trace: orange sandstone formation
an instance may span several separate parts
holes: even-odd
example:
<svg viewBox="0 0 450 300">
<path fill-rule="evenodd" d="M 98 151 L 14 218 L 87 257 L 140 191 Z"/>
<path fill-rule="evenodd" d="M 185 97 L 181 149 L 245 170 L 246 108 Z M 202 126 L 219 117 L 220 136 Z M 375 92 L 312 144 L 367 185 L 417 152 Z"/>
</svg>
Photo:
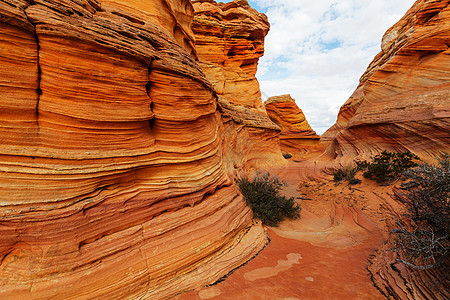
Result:
<svg viewBox="0 0 450 300">
<path fill-rule="evenodd" d="M 351 97 L 341 108 L 336 124 L 322 135 L 322 141 L 331 142 L 326 152 L 338 162 L 343 163 L 359 158 L 366 159 L 385 149 L 389 151 L 411 151 L 428 160 L 442 151 L 450 151 L 450 1 L 417 0 L 404 17 L 387 31 L 382 39 L 381 52 L 377 55 L 361 78 L 359 86 Z M 431 270 L 415 271 L 395 261 L 394 252 L 388 251 L 391 245 L 384 245 L 371 260 L 371 266 L 367 269 L 371 272 L 374 283 L 385 296 L 395 299 L 449 299 L 448 284 L 441 279 L 446 277 Z M 394 209 L 395 205 L 388 203 L 388 213 L 397 217 L 401 216 L 400 209 Z M 392 224 L 388 230 L 398 226 Z"/>
<path fill-rule="evenodd" d="M 251 8 L 246 0 L 236 0 L 226 4 L 209 0 L 194 0 L 193 4 L 195 11 L 193 29 L 196 38 L 197 52 L 201 67 L 207 78 L 212 84 L 219 97 L 219 104 L 222 113 L 225 129 L 226 156 L 229 168 L 245 169 L 266 167 L 271 165 L 284 163 L 279 144 L 279 138 L 280 128 L 269 119 L 263 105 L 258 81 L 255 76 L 259 58 L 264 54 L 264 39 L 269 29 L 269 24 L 266 16 Z"/>
<path fill-rule="evenodd" d="M 320 138 L 310 126 L 305 116 L 300 108 L 296 104 L 294 99 L 289 95 L 278 96 L 270 97 L 264 104 L 267 112 L 271 120 L 279 126 L 282 130 L 280 136 L 280 142 L 283 153 L 290 153 L 295 157 L 304 154 L 314 152 L 320 150 Z"/>
<path fill-rule="evenodd" d="M 425 158 L 436 155 L 439 151 L 450 149 L 450 29 L 450 1 L 418 0 L 402 19 L 389 29 L 385 34 L 382 41 L 382 51 L 377 55 L 361 78 L 359 86 L 353 95 L 341 108 L 336 124 L 322 135 L 322 141 L 332 141 L 327 153 L 340 160 L 352 160 L 357 157 L 367 158 L 385 149 L 392 151 L 412 151 Z"/>
<path fill-rule="evenodd" d="M 252 215 L 233 183 L 224 160 L 223 130 L 215 92 L 195 60 L 194 38 L 191 29 L 193 8 L 189 0 L 161 0 L 145 1 L 119 0 L 72 0 L 56 1 L 0 0 L 0 299 L 38 299 L 47 298 L 70 299 L 148 299 L 167 298 L 180 292 L 212 283 L 255 255 L 267 242 L 262 226 L 253 224 Z"/>
<path fill-rule="evenodd" d="M 195 11 L 193 27 L 200 64 L 207 78 L 213 85 L 217 93 L 232 102 L 254 108 L 263 108 L 259 84 L 255 76 L 259 59 L 264 53 L 264 39 L 269 30 L 269 24 L 266 16 L 251 8 L 246 0 L 235 0 L 226 4 L 209 0 L 194 0 L 193 4 Z"/>
</svg>

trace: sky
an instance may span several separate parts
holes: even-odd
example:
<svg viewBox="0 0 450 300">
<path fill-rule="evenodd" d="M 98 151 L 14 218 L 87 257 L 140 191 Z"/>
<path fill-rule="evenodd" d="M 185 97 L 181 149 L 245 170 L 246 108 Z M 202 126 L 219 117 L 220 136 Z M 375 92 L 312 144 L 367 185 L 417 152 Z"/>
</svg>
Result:
<svg viewBox="0 0 450 300">
<path fill-rule="evenodd" d="M 386 30 L 397 22 L 413 4 L 415 0 L 252 0 L 248 0 L 252 7 L 268 16 L 271 28 L 265 40 L 265 54 L 259 61 L 257 76 L 263 96 L 263 101 L 271 96 L 289 94 L 295 99 L 297 104 L 304 112 L 309 123 L 317 133 L 321 134 L 335 123 L 340 106 L 346 102 L 358 85 L 359 79 L 375 56 L 381 49 L 381 39 Z M 226 0 L 221 2 L 232 2 Z"/>
</svg>

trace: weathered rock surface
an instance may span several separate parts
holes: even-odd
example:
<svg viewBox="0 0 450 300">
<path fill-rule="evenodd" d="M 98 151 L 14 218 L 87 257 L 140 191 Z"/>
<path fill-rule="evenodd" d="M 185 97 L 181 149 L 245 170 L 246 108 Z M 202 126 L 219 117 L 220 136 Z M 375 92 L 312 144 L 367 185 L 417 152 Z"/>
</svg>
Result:
<svg viewBox="0 0 450 300">
<path fill-rule="evenodd" d="M 194 37 L 191 28 L 193 8 L 189 0 L 134 1 L 130 0 L 75 0 L 53 1 L 1 0 L 0 6 L 0 299 L 38 299 L 48 298 L 71 299 L 152 299 L 169 297 L 180 292 L 212 283 L 256 254 L 267 243 L 263 226 L 253 224 L 251 212 L 238 192 L 224 161 L 223 128 L 217 108 L 217 96 L 195 59 Z"/>
<path fill-rule="evenodd" d="M 332 141 L 327 153 L 341 161 L 352 160 L 358 157 L 366 158 L 383 150 L 396 151 L 412 151 L 425 158 L 433 156 L 440 151 L 450 149 L 450 26 L 450 1 L 418 0 L 402 19 L 387 31 L 383 38 L 381 52 L 377 55 L 361 78 L 359 86 L 353 95 L 341 108 L 336 124 L 322 135 L 322 141 Z"/>
<path fill-rule="evenodd" d="M 393 253 L 389 244 L 380 247 L 370 259 L 371 264 L 367 267 L 373 279 L 374 284 L 386 298 L 397 299 L 426 300 L 431 299 L 444 300 L 449 299 L 450 295 L 448 276 L 445 269 L 441 270 L 414 270 L 397 261 Z"/>
<path fill-rule="evenodd" d="M 444 265 L 439 268 L 420 270 L 411 268 L 400 262 L 396 259 L 400 258 L 396 252 L 392 251 L 393 245 L 390 243 L 385 243 L 371 256 L 370 263 L 368 270 L 371 274 L 374 285 L 388 298 L 397 299 L 435 299 L 442 300 L 450 298 L 450 286 L 448 270 L 448 265 Z M 384 221 L 385 233 L 400 227 L 397 220 L 401 220 L 404 215 L 407 198 L 404 191 L 398 184 L 387 193 L 391 197 L 387 197 L 380 206 L 384 211 L 383 214 L 386 218 L 379 221 Z M 409 221 L 405 220 L 402 224 L 408 226 Z"/>
<path fill-rule="evenodd" d="M 264 39 L 269 29 L 269 24 L 266 16 L 251 8 L 246 0 L 237 0 L 225 4 L 209 0 L 194 0 L 193 4 L 195 11 L 193 29 L 196 40 L 198 58 L 203 71 L 219 96 L 219 104 L 222 113 L 225 130 L 226 158 L 230 169 L 235 168 L 239 169 L 262 168 L 271 165 L 284 163 L 279 144 L 279 138 L 280 128 L 269 119 L 263 105 L 258 81 L 255 76 L 259 58 L 264 54 Z"/>
<path fill-rule="evenodd" d="M 244 171 L 256 168 L 265 168 L 276 165 L 283 165 L 285 161 L 281 154 L 279 137 L 280 129 L 277 125 L 270 121 L 266 113 L 243 106 L 230 103 L 219 95 L 219 104 L 222 115 L 222 119 L 224 126 L 224 157 L 227 168 L 230 172 L 234 169 Z"/>
<path fill-rule="evenodd" d="M 270 97 L 264 104 L 267 112 L 271 120 L 281 128 L 280 141 L 281 149 L 283 153 L 288 153 L 294 156 L 294 158 L 308 153 L 320 151 L 321 147 L 320 138 L 310 126 L 305 116 L 300 108 L 296 104 L 294 99 L 289 95 L 278 96 Z"/>
<path fill-rule="evenodd" d="M 193 4 L 195 11 L 193 27 L 200 64 L 206 76 L 215 88 L 216 92 L 236 104 L 263 109 L 259 84 L 255 76 L 259 59 L 264 53 L 264 39 L 269 30 L 269 24 L 266 16 L 250 7 L 246 0 L 235 0 L 226 4 L 209 0 L 194 0 Z"/>
<path fill-rule="evenodd" d="M 385 34 L 382 41 L 382 51 L 377 55 L 361 78 L 359 86 L 351 97 L 341 108 L 336 124 L 321 136 L 322 141 L 331 143 L 327 150 L 327 155 L 343 165 L 358 158 L 366 159 L 385 149 L 389 151 L 404 151 L 408 150 L 417 154 L 424 160 L 430 160 L 441 151 L 450 151 L 450 1 L 418 0 L 400 21 L 390 28 Z M 374 283 L 385 296 L 395 299 L 449 299 L 448 282 L 444 282 L 443 277 L 434 271 L 415 271 L 397 262 L 392 251 L 388 251 L 391 245 L 383 245 L 374 256 L 368 269 L 372 275 Z M 383 205 L 385 208 L 383 214 L 391 220 L 400 219 L 402 209 L 390 196 Z M 385 228 L 386 233 L 398 225 L 394 224 Z"/>
</svg>

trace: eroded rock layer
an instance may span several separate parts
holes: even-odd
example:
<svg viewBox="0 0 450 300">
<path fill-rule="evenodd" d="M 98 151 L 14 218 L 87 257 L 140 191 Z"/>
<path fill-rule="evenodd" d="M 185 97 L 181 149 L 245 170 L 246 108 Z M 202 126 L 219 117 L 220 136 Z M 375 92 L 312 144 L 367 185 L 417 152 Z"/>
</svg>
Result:
<svg viewBox="0 0 450 300">
<path fill-rule="evenodd" d="M 255 76 L 259 58 L 264 54 L 264 39 L 269 29 L 269 24 L 266 16 L 251 8 L 246 0 L 237 0 L 225 4 L 209 0 L 194 0 L 193 4 L 195 11 L 193 29 L 196 38 L 197 52 L 201 67 L 210 82 L 219 96 L 221 109 L 225 127 L 225 143 L 230 151 L 226 151 L 226 155 L 230 168 L 244 169 L 261 168 L 271 165 L 284 163 L 279 144 L 279 138 L 280 128 L 269 119 L 263 105 L 258 81 Z"/>
<path fill-rule="evenodd" d="M 444 268 L 440 270 L 416 270 L 409 268 L 403 264 L 396 261 L 397 257 L 393 253 L 391 245 L 387 244 L 378 249 L 371 257 L 370 264 L 367 268 L 372 278 L 373 283 L 386 298 L 400 300 L 404 299 L 413 300 L 419 299 L 424 300 L 432 299 L 441 300 L 449 299 L 450 295 L 447 270 Z"/>
<path fill-rule="evenodd" d="M 264 112 L 259 111 L 231 103 L 219 96 L 219 105 L 222 112 L 222 119 L 224 126 L 224 157 L 228 171 L 232 171 L 233 169 L 243 171 L 255 168 L 265 168 L 275 165 L 283 165 L 284 161 L 281 154 L 279 139 L 280 128 L 270 120 Z"/>
<path fill-rule="evenodd" d="M 325 141 L 333 141 L 328 150 L 329 154 L 341 160 L 352 160 L 357 157 L 366 158 L 383 150 L 394 151 L 412 151 L 425 158 L 436 155 L 440 151 L 448 151 L 450 147 L 450 14 L 449 1 L 418 0 L 402 19 L 387 31 L 383 38 L 381 52 L 377 55 L 361 78 L 359 86 L 353 95 L 341 108 L 337 123 L 321 137 Z"/>
<path fill-rule="evenodd" d="M 296 104 L 294 99 L 289 95 L 278 96 L 270 97 L 264 104 L 267 112 L 271 120 L 281 128 L 280 143 L 283 153 L 289 153 L 295 157 L 312 152 L 320 151 L 320 138 L 310 126 L 305 116 L 300 108 Z"/>
<path fill-rule="evenodd" d="M 266 16 L 251 8 L 246 0 L 235 0 L 226 4 L 209 0 L 194 0 L 193 4 L 195 11 L 193 27 L 200 64 L 206 76 L 215 88 L 217 93 L 233 102 L 251 107 L 262 107 L 261 95 L 258 82 L 255 76 L 259 59 L 264 53 L 264 39 L 269 30 L 269 24 Z"/>
<path fill-rule="evenodd" d="M 189 0 L 134 1 L 130 0 L 79 0 L 49 1 L 1 0 L 0 6 L 0 299 L 38 299 L 48 298 L 71 299 L 149 299 L 166 298 L 183 291 L 212 283 L 256 254 L 267 241 L 262 226 L 252 224 L 252 214 L 234 185 L 223 158 L 223 130 L 215 92 L 196 62 L 192 30 L 193 8 Z"/>
<path fill-rule="evenodd" d="M 377 220 L 381 228 L 384 228 L 385 238 L 390 240 L 390 242 L 383 243 L 371 256 L 369 260 L 370 263 L 367 268 L 370 274 L 373 283 L 383 295 L 390 299 L 420 299 L 426 300 L 431 299 L 442 300 L 450 298 L 450 285 L 448 269 L 448 264 L 445 263 L 436 268 L 426 269 L 418 269 L 412 268 L 399 261 L 405 257 L 400 257 L 397 252 L 393 250 L 394 246 L 391 242 L 393 238 L 390 232 L 399 228 L 399 220 L 403 218 L 401 226 L 408 228 L 416 227 L 410 222 L 412 221 L 404 218 L 406 208 L 404 203 L 408 203 L 408 199 L 404 189 L 398 185 L 393 187 L 382 187 L 387 189 L 386 197 L 380 196 L 380 186 L 379 191 L 373 192 L 381 201 L 378 206 L 377 210 L 368 213 L 374 212 L 379 215 L 381 210 L 386 218 Z"/>
<path fill-rule="evenodd" d="M 333 158 L 335 163 L 347 164 L 358 158 L 367 159 L 383 150 L 396 152 L 409 151 L 416 153 L 425 161 L 437 156 L 440 151 L 450 152 L 450 1 L 418 0 L 400 21 L 390 28 L 384 35 L 381 46 L 382 50 L 375 58 L 361 78 L 359 86 L 351 97 L 341 108 L 336 124 L 321 136 L 322 141 L 331 143 L 327 150 L 328 157 Z M 435 270 L 414 270 L 396 261 L 391 244 L 385 244 L 375 253 L 368 268 L 374 284 L 386 297 L 394 299 L 449 299 L 448 284 L 446 277 Z M 402 217 L 402 209 L 392 198 L 385 202 L 384 221 L 392 220 L 385 230 L 387 232 L 399 226 L 394 222 Z M 394 199 L 400 199 L 398 194 Z"/>
</svg>

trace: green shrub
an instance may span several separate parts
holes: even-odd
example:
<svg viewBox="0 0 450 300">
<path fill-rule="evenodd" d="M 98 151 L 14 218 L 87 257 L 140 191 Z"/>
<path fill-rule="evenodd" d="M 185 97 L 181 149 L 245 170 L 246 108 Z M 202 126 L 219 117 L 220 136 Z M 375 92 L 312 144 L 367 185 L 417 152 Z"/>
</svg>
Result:
<svg viewBox="0 0 450 300">
<path fill-rule="evenodd" d="M 292 154 L 288 153 L 283 153 L 283 157 L 286 159 L 292 158 Z"/>
<path fill-rule="evenodd" d="M 411 168 L 417 166 L 417 163 L 413 160 L 417 160 L 420 158 L 411 152 L 395 153 L 384 151 L 378 155 L 374 157 L 372 162 L 363 161 L 361 162 L 356 162 L 359 170 L 366 170 L 363 174 L 364 177 L 374 180 L 378 183 L 382 183 L 394 180 L 398 178 L 402 173 Z"/>
<path fill-rule="evenodd" d="M 450 191 L 450 160 L 448 154 L 443 154 L 438 160 L 438 165 L 432 165 L 424 163 L 406 172 L 405 176 L 411 180 L 401 185 L 406 192 L 407 213 L 406 216 L 410 221 L 412 229 L 407 229 L 398 222 L 399 227 L 391 232 L 396 235 L 392 242 L 395 248 L 401 257 L 400 261 L 411 267 L 418 269 L 428 269 L 437 267 L 448 261 L 450 246 L 450 203 L 449 199 Z"/>
<path fill-rule="evenodd" d="M 353 166 L 344 166 L 343 168 L 337 169 L 337 170 L 333 172 L 333 180 L 339 182 L 345 179 L 349 181 L 350 184 L 357 184 L 361 182 L 359 179 L 355 178 L 355 176 L 358 170 L 358 168 Z"/>
<path fill-rule="evenodd" d="M 280 222 L 287 218 L 295 219 L 300 217 L 300 207 L 295 201 L 293 197 L 288 198 L 280 194 L 281 190 L 286 184 L 278 178 L 268 173 L 262 173 L 258 172 L 255 178 L 252 181 L 245 177 L 237 180 L 237 183 L 248 204 L 253 210 L 254 217 L 261 220 L 265 225 L 272 226 L 278 226 Z"/>
</svg>

